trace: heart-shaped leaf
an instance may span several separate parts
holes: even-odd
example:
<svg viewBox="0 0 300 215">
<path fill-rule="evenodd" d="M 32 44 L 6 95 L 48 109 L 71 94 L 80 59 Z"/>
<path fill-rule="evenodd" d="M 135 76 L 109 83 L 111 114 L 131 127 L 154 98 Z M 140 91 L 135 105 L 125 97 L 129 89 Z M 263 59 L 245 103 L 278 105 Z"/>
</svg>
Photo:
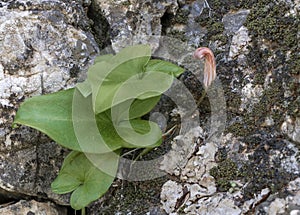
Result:
<svg viewBox="0 0 300 215">
<path fill-rule="evenodd" d="M 125 48 L 116 55 L 108 55 L 98 56 L 95 60 L 95 64 L 89 69 L 88 80 L 77 85 L 76 89 L 70 89 L 47 95 L 35 97 L 27 100 L 21 105 L 15 118 L 15 123 L 23 124 L 40 130 L 62 146 L 75 150 L 66 157 L 58 176 L 52 184 L 53 191 L 61 194 L 71 192 L 71 206 L 78 211 L 100 197 L 108 190 L 117 172 L 120 149 L 124 147 L 129 148 L 152 148 L 161 144 L 161 130 L 156 123 L 140 119 L 140 117 L 149 112 L 158 102 L 162 93 L 170 87 L 174 77 L 182 73 L 183 69 L 171 63 L 159 60 L 150 60 L 151 51 L 150 46 L 139 45 Z"/>
<path fill-rule="evenodd" d="M 54 193 L 62 194 L 67 193 L 73 191 L 70 201 L 72 208 L 78 210 L 83 208 L 93 201 L 99 198 L 108 190 L 114 179 L 117 171 L 118 161 L 119 156 L 113 152 L 109 153 L 110 154 L 93 155 L 94 156 L 91 160 L 95 162 L 94 164 L 88 159 L 84 153 L 72 151 L 65 159 L 63 165 L 56 179 L 52 182 L 51 187 Z M 106 163 L 106 168 L 109 168 L 109 173 L 103 172 L 102 169 L 98 168 L 98 162 L 103 162 L 104 160 Z M 95 160 L 95 156 L 100 157 Z"/>
<path fill-rule="evenodd" d="M 85 98 L 77 89 L 74 93 L 73 118 L 73 122 L 74 130 L 81 147 L 81 151 L 96 153 L 104 153 L 118 149 L 123 147 L 128 148 L 144 147 L 145 144 L 150 147 L 155 147 L 160 144 L 161 131 L 155 123 L 150 122 L 151 126 L 150 128 L 147 123 L 142 124 L 146 127 L 138 126 L 131 128 L 131 133 L 129 133 L 129 127 L 127 127 L 127 133 L 122 132 L 124 127 L 120 127 L 120 123 L 122 120 L 124 126 L 125 122 L 136 124 L 137 119 L 128 119 L 117 116 L 117 114 L 123 114 L 122 112 L 118 113 L 109 110 L 101 113 L 95 116 L 92 111 L 91 96 Z M 136 134 L 136 132 L 145 136 L 144 144 L 137 145 L 136 142 L 130 142 L 131 139 L 127 136 Z M 147 105 L 155 105 L 157 99 L 153 101 L 148 101 Z M 121 121 L 112 121 L 112 115 Z M 140 110 L 135 114 L 142 113 L 146 110 L 150 110 L 146 108 L 144 110 Z M 139 102 L 133 106 L 141 105 Z M 119 136 L 122 133 L 123 137 Z M 154 138 L 157 141 L 153 141 Z"/>
<path fill-rule="evenodd" d="M 70 89 L 68 90 L 60 91 L 56 93 L 40 96 L 36 96 L 26 100 L 19 108 L 14 120 L 14 123 L 22 124 L 36 129 L 48 135 L 52 139 L 63 146 L 75 150 L 80 151 L 80 146 L 78 143 L 76 136 L 74 132 L 72 118 L 72 104 L 74 89 Z"/>
<path fill-rule="evenodd" d="M 105 111 L 110 117 L 110 118 L 116 122 L 120 122 L 120 121 L 138 118 L 145 115 L 153 109 L 160 99 L 161 96 L 157 96 L 155 97 L 151 97 L 147 99 L 133 99 L 127 100 L 117 105 L 106 111 Z"/>
</svg>

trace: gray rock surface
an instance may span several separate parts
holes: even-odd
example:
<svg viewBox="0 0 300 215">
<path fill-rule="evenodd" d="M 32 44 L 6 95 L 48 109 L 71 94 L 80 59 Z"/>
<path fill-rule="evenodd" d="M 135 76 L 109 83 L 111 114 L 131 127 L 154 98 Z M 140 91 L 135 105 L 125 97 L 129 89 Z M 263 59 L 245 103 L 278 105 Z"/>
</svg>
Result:
<svg viewBox="0 0 300 215">
<path fill-rule="evenodd" d="M 27 214 L 27 215 L 31 214 L 40 215 L 58 215 L 67 214 L 67 210 L 66 209 L 53 204 L 54 203 L 43 203 L 32 200 L 30 201 L 21 200 L 20 202 L 8 204 L 6 207 L 4 207 L 0 205 L 0 214 L 10 215 L 14 215 L 18 214 L 19 215 L 23 215 Z"/>
<path fill-rule="evenodd" d="M 162 30 L 161 19 L 165 13 L 175 14 L 178 7 L 178 2 L 171 0 L 156 1 L 150 0 L 135 0 L 131 1 L 123 0 L 112 1 L 108 0 L 96 0 L 95 2 L 103 12 L 110 26 L 111 30 L 111 38 L 112 48 L 117 51 L 126 46 L 141 43 L 150 43 L 152 47 L 157 48 L 159 44 L 159 40 L 154 36 L 161 36 Z"/>
<path fill-rule="evenodd" d="M 98 46 L 89 30 L 91 25 L 83 6 L 80 2 L 58 1 L 8 1 L 0 4 L 0 80 L 0 188 L 4 189 L 13 193 L 19 193 L 25 196 L 33 195 L 41 198 L 54 200 L 62 204 L 68 204 L 68 197 L 51 193 L 50 184 L 57 174 L 66 151 L 38 132 L 23 126 L 12 130 L 13 118 L 21 101 L 32 96 L 49 93 L 74 86 L 76 82 L 82 80 L 85 76 L 86 70 L 99 50 Z"/>
</svg>

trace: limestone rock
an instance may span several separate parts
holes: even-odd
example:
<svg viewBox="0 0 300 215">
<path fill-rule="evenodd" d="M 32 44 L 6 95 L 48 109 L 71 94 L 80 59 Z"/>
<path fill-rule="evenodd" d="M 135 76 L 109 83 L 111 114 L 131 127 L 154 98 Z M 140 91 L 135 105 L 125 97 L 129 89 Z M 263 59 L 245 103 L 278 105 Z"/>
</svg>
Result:
<svg viewBox="0 0 300 215">
<path fill-rule="evenodd" d="M 52 203 L 43 203 L 32 200 L 28 201 L 22 200 L 16 203 L 10 204 L 7 206 L 1 206 L 0 204 L 0 214 L 11 215 L 22 214 L 26 215 L 24 214 L 30 215 L 28 214 L 43 215 L 58 215 L 67 214 L 67 210 L 64 208 L 56 206 Z"/>
<path fill-rule="evenodd" d="M 183 187 L 179 184 L 173 181 L 167 181 L 162 188 L 161 196 L 161 200 L 163 205 L 164 210 L 169 214 L 170 214 L 178 209 L 176 205 L 176 204 L 179 198 L 180 199 L 183 194 Z"/>
<path fill-rule="evenodd" d="M 107 19 L 111 29 L 111 38 L 112 48 L 117 51 L 126 46 L 141 43 L 150 43 L 152 47 L 157 48 L 159 44 L 159 36 L 161 35 L 162 31 L 161 19 L 165 13 L 175 14 L 178 6 L 177 2 L 172 0 L 165 0 L 161 1 L 147 0 L 148 1 L 140 0 L 136 0 L 132 1 L 122 0 L 113 1 L 105 0 L 96 0 L 96 4 L 98 4 L 100 9 L 104 11 L 104 14 Z"/>
<path fill-rule="evenodd" d="M 24 195 L 30 195 L 53 199 L 63 204 L 68 204 L 67 196 L 54 195 L 50 189 L 50 184 L 57 174 L 65 153 L 63 149 L 40 133 L 24 126 L 12 129 L 13 118 L 20 103 L 29 97 L 54 92 L 74 86 L 76 82 L 81 80 L 85 77 L 88 66 L 91 65 L 93 59 L 99 52 L 98 46 L 89 30 L 91 21 L 87 18 L 84 8 L 80 2 L 71 1 L 36 1 L 32 2 L 19 0 L 20 1 L 10 1 L 0 4 L 0 53 L 1 57 L 0 64 L 0 162 L 0 188 L 13 192 L 18 192 Z"/>
</svg>

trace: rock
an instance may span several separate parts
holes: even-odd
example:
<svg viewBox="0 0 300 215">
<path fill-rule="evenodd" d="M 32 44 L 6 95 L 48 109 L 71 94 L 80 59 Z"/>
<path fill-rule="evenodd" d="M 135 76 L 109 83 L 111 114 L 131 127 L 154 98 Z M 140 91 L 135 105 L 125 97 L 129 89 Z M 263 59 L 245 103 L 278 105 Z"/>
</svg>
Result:
<svg viewBox="0 0 300 215">
<path fill-rule="evenodd" d="M 18 128 L 12 129 L 13 118 L 20 103 L 29 97 L 49 93 L 68 88 L 73 87 L 77 81 L 81 81 L 86 76 L 86 72 L 93 59 L 99 52 L 98 46 L 89 30 L 91 24 L 80 2 L 58 1 L 37 1 L 31 2 L 19 0 L 1 3 L 0 10 L 0 42 L 1 46 L 0 51 L 1 58 L 0 63 L 0 162 L 0 188 L 27 196 L 31 195 L 44 199 L 48 198 L 63 204 L 68 204 L 68 197 L 51 193 L 50 184 L 57 174 L 66 151 L 43 135 L 35 130 L 22 126 Z"/>
<path fill-rule="evenodd" d="M 295 214 L 299 214 L 300 202 L 300 190 L 299 192 L 300 185 L 299 187 L 300 178 L 297 178 L 289 183 L 287 187 L 287 192 L 289 192 L 289 194 L 284 197 L 280 197 L 277 195 L 271 195 L 262 203 L 257 207 L 256 211 L 258 211 L 262 213 L 273 214 L 291 214 L 291 215 Z"/>
<path fill-rule="evenodd" d="M 260 97 L 263 93 L 263 89 L 262 86 L 257 85 L 254 87 L 251 83 L 247 83 L 242 89 L 242 94 L 241 105 L 240 110 L 243 111 L 245 110 L 251 112 L 254 105 L 258 103 L 259 103 Z"/>
<path fill-rule="evenodd" d="M 183 168 L 187 165 L 188 159 L 191 157 L 195 150 L 195 143 L 193 143 L 193 139 L 196 137 L 201 138 L 199 137 L 203 136 L 203 132 L 202 128 L 198 127 L 197 128 L 191 129 L 187 134 L 183 134 L 179 136 L 178 136 L 173 140 L 175 140 L 172 144 L 172 148 L 168 154 L 164 156 L 164 160 L 161 162 L 161 166 L 160 169 L 165 171 L 170 174 L 172 174 L 178 176 L 182 174 L 182 172 Z M 184 171 L 187 172 L 188 170 Z"/>
<path fill-rule="evenodd" d="M 248 34 L 248 30 L 243 25 L 242 27 L 238 29 L 237 33 L 235 33 L 232 39 L 232 40 L 229 53 L 229 58 L 227 59 L 231 60 L 235 58 L 238 58 L 239 61 L 241 61 L 245 58 L 245 54 L 248 54 L 248 50 L 247 50 L 246 46 L 251 40 L 251 39 Z M 239 62 L 239 64 L 242 64 L 242 62 Z"/>
<path fill-rule="evenodd" d="M 4 206 L 4 207 L 0 205 L 0 214 L 10 215 L 21 214 L 25 214 L 29 215 L 31 214 L 40 215 L 56 215 L 67 214 L 67 212 L 66 208 L 61 207 L 57 206 L 52 203 L 46 203 L 38 202 L 33 200 L 29 201 L 22 200 L 18 202 L 7 205 L 9 206 Z"/>
<path fill-rule="evenodd" d="M 232 214 L 237 215 L 241 214 L 241 210 L 236 206 L 234 205 L 234 201 L 231 199 L 225 197 L 221 194 L 217 194 L 212 197 L 209 197 L 200 199 L 195 203 L 187 203 L 187 205 L 185 209 L 184 210 L 185 214 L 199 214 L 208 215 L 212 214 L 216 215 L 221 214 L 231 215 Z"/>
<path fill-rule="evenodd" d="M 176 211 L 178 209 L 177 205 L 177 201 L 183 196 L 183 187 L 179 184 L 173 181 L 167 181 L 162 188 L 161 197 L 160 196 L 163 205 L 163 209 L 169 214 Z"/>
<path fill-rule="evenodd" d="M 285 212 L 284 208 L 285 208 L 286 203 L 285 200 L 277 198 L 270 204 L 269 210 L 268 208 L 268 213 L 271 214 L 281 214 Z"/>
<path fill-rule="evenodd" d="M 286 134 L 294 141 L 299 143 L 300 141 L 300 119 L 298 116 L 294 121 L 290 116 L 286 116 L 286 120 L 282 123 L 281 127 L 281 131 L 285 134 Z"/>
<path fill-rule="evenodd" d="M 224 23 L 224 28 L 226 33 L 230 35 L 238 35 L 242 33 L 237 33 L 235 32 L 240 31 L 244 32 L 242 34 L 246 33 L 247 31 L 248 30 L 242 27 L 242 26 L 246 20 L 247 16 L 250 12 L 250 10 L 240 10 L 236 12 L 229 12 L 229 13 L 224 15 L 222 22 Z M 238 40 L 243 38 L 241 38 L 235 40 L 237 41 L 237 42 L 241 40 Z M 240 41 L 243 42 L 244 40 Z M 233 44 L 233 41 L 232 42 Z"/>
<path fill-rule="evenodd" d="M 111 30 L 111 41 L 112 47 L 114 51 L 118 51 L 125 46 L 130 45 L 141 43 L 150 43 L 152 47 L 157 48 L 159 44 L 159 38 L 154 36 L 161 36 L 162 30 L 161 19 L 165 13 L 175 14 L 178 6 L 177 2 L 171 0 L 157 1 L 149 0 L 145 1 L 139 0 L 130 1 L 124 0 L 111 1 L 107 0 L 104 1 L 96 0 L 96 3 L 103 12 L 109 23 Z"/>
</svg>

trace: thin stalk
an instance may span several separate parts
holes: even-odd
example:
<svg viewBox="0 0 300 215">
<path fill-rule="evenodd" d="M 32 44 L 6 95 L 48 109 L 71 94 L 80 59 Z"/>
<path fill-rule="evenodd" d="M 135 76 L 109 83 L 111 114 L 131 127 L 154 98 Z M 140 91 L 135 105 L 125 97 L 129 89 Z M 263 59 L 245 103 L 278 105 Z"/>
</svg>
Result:
<svg viewBox="0 0 300 215">
<path fill-rule="evenodd" d="M 196 106 L 198 108 L 201 102 L 202 102 L 206 95 L 206 91 L 205 89 L 201 96 L 199 100 L 197 101 Z"/>
<path fill-rule="evenodd" d="M 86 212 L 85 207 L 81 209 L 81 215 L 86 215 Z"/>
</svg>

